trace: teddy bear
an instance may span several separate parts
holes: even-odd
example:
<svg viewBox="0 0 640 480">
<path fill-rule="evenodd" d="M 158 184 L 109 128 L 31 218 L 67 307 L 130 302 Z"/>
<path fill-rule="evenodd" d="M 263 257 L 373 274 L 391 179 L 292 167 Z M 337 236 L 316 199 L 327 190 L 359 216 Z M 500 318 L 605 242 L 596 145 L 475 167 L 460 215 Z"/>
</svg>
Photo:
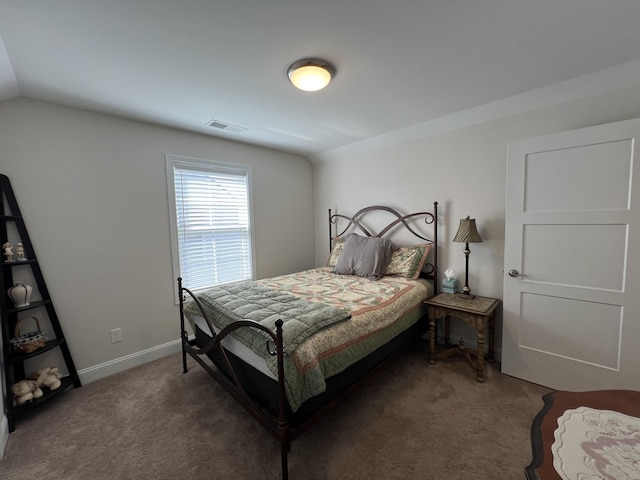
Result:
<svg viewBox="0 0 640 480">
<path fill-rule="evenodd" d="M 61 375 L 58 368 L 54 367 L 50 367 L 44 368 L 30 374 L 28 378 L 36 381 L 38 387 L 47 386 L 50 390 L 54 390 L 62 386 L 60 381 Z"/>
<path fill-rule="evenodd" d="M 43 391 L 39 387 L 36 381 L 31 379 L 24 379 L 11 386 L 13 397 L 14 406 L 20 406 L 43 396 Z"/>
</svg>

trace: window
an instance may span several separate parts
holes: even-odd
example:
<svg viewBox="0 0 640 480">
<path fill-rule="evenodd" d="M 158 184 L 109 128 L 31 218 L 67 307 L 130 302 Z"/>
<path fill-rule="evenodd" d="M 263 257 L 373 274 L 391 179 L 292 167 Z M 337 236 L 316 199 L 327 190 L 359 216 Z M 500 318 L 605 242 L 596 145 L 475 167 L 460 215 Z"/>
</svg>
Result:
<svg viewBox="0 0 640 480">
<path fill-rule="evenodd" d="M 167 155 L 167 171 L 170 203 L 174 277 L 182 277 L 184 286 L 192 290 L 197 290 L 219 284 L 251 279 L 253 275 L 252 235 L 250 217 L 250 167 Z"/>
</svg>

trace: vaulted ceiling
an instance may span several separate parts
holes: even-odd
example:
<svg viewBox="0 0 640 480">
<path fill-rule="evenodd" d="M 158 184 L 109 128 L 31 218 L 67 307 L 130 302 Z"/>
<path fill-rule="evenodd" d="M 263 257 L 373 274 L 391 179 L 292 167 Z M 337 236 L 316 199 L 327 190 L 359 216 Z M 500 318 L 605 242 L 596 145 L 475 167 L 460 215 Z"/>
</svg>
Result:
<svg viewBox="0 0 640 480">
<path fill-rule="evenodd" d="M 0 101 L 22 96 L 136 119 L 306 155 L 312 155 L 441 118 L 592 73 L 627 65 L 637 67 L 640 56 L 640 3 L 636 0 L 315 0 L 0 0 Z M 337 73 L 330 86 L 316 93 L 298 91 L 288 81 L 285 70 L 291 62 L 307 57 L 320 57 L 336 65 Z M 238 134 L 205 126 L 213 119 L 245 129 Z"/>
</svg>

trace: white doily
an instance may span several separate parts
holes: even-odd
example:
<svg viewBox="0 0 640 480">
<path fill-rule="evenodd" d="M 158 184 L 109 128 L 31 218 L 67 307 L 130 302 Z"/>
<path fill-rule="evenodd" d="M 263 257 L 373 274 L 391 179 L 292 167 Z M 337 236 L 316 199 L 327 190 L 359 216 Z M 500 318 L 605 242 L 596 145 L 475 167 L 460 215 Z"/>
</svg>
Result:
<svg viewBox="0 0 640 480">
<path fill-rule="evenodd" d="M 640 480 L 640 418 L 625 415 L 618 412 L 606 410 L 598 410 L 586 407 L 567 410 L 558 420 L 558 427 L 554 432 L 555 440 L 551 448 L 554 468 L 563 480 Z"/>
</svg>

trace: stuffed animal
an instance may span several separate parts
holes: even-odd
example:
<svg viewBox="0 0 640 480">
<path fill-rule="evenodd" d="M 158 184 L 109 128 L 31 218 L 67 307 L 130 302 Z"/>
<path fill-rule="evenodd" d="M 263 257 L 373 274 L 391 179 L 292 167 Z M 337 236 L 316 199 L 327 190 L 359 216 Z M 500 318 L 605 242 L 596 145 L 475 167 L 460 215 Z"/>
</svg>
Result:
<svg viewBox="0 0 640 480">
<path fill-rule="evenodd" d="M 61 386 L 60 378 L 61 378 L 58 368 L 54 367 L 50 367 L 48 368 L 43 368 L 37 371 L 30 374 L 28 378 L 36 381 L 38 387 L 47 387 L 51 390 L 55 390 Z"/>
<path fill-rule="evenodd" d="M 43 391 L 39 387 L 36 381 L 31 379 L 26 379 L 18 382 L 11 387 L 13 398 L 14 406 L 18 406 L 23 405 L 33 400 L 43 396 Z"/>
</svg>

